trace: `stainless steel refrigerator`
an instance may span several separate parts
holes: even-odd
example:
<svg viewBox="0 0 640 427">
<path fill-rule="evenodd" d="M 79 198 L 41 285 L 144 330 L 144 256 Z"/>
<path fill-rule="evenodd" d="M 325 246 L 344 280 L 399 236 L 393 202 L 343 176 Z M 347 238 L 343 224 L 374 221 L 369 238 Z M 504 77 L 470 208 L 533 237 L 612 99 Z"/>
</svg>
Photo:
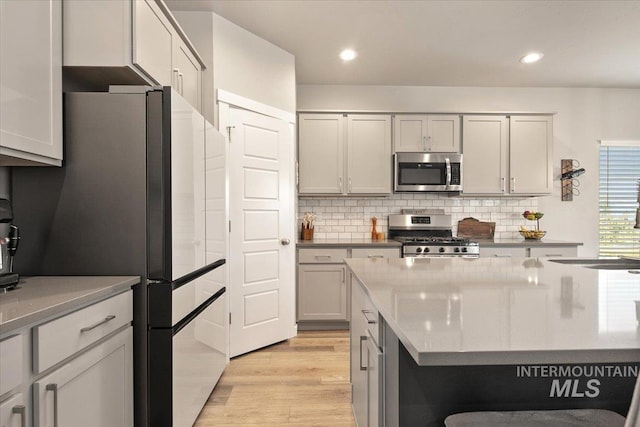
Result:
<svg viewBox="0 0 640 427">
<path fill-rule="evenodd" d="M 15 261 L 15 270 L 23 275 L 138 275 L 143 282 L 134 288 L 134 402 L 136 426 L 191 426 L 220 376 L 228 360 L 228 304 L 226 298 L 225 273 L 226 233 L 225 206 L 224 137 L 179 95 L 169 87 L 116 86 L 103 93 L 66 93 L 64 100 L 64 163 L 62 168 L 13 168 L 12 183 L 15 222 L 22 228 L 21 254 Z"/>
</svg>

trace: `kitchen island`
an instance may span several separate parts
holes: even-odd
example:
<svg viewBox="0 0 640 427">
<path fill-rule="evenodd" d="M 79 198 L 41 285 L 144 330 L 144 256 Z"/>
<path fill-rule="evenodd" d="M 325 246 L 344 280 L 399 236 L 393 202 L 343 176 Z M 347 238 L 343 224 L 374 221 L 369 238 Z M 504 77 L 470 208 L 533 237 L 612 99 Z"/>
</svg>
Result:
<svg viewBox="0 0 640 427">
<path fill-rule="evenodd" d="M 441 426 L 446 415 L 463 411 L 580 408 L 603 408 L 626 414 L 640 363 L 640 338 L 634 300 L 640 300 L 640 276 L 626 271 L 601 271 L 534 258 L 350 259 L 345 261 L 352 275 L 352 377 L 354 410 L 361 425 Z M 358 402 L 362 389 L 366 389 L 367 402 Z"/>
</svg>

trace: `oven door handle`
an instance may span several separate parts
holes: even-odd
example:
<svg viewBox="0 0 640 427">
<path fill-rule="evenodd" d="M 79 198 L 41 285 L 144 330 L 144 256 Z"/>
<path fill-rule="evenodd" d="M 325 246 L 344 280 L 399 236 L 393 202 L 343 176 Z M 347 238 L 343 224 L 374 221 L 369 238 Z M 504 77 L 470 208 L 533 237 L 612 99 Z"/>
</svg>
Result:
<svg viewBox="0 0 640 427">
<path fill-rule="evenodd" d="M 447 157 L 446 159 L 445 157 L 446 171 L 446 185 L 448 188 L 451 184 L 452 175 L 450 159 Z"/>
</svg>

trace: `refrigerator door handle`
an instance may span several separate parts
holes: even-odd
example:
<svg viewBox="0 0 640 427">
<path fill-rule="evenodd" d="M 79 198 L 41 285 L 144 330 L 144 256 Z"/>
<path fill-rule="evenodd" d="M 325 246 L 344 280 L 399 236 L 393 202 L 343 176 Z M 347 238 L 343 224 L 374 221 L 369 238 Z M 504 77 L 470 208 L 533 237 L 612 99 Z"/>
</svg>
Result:
<svg viewBox="0 0 640 427">
<path fill-rule="evenodd" d="M 226 263 L 226 259 L 219 259 L 219 260 L 193 271 L 175 280 L 171 283 L 172 287 L 172 290 L 175 290 L 210 272 Z"/>
<path fill-rule="evenodd" d="M 172 335 L 176 336 L 175 335 L 197 317 L 206 309 L 218 299 L 226 292 L 226 287 L 223 287 L 215 293 L 177 323 L 173 326 L 172 331 Z"/>
</svg>

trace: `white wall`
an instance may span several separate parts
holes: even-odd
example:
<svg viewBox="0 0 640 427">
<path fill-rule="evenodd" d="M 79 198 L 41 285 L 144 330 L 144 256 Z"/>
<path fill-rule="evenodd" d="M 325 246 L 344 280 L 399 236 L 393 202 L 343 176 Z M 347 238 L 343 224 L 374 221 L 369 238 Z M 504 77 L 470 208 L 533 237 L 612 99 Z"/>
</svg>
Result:
<svg viewBox="0 0 640 427">
<path fill-rule="evenodd" d="M 539 210 L 546 213 L 540 227 L 548 231 L 547 239 L 581 241 L 585 245 L 578 251 L 581 256 L 597 256 L 598 237 L 598 139 L 640 139 L 640 89 L 516 88 L 440 87 L 382 86 L 331 86 L 299 85 L 297 98 L 298 110 L 380 111 L 399 112 L 496 112 L 519 111 L 556 113 L 554 117 L 554 190 L 552 195 L 538 198 L 536 202 Z M 561 202 L 560 197 L 560 161 L 564 158 L 578 159 L 587 172 L 579 178 L 581 195 L 574 198 L 574 202 Z"/>
<path fill-rule="evenodd" d="M 216 14 L 201 11 L 197 12 L 174 12 L 176 18 L 207 64 L 207 69 L 203 77 L 203 106 L 206 118 L 218 126 L 217 107 L 214 101 L 215 91 L 220 89 L 293 114 L 296 110 L 295 59 L 293 55 Z"/>
</svg>

